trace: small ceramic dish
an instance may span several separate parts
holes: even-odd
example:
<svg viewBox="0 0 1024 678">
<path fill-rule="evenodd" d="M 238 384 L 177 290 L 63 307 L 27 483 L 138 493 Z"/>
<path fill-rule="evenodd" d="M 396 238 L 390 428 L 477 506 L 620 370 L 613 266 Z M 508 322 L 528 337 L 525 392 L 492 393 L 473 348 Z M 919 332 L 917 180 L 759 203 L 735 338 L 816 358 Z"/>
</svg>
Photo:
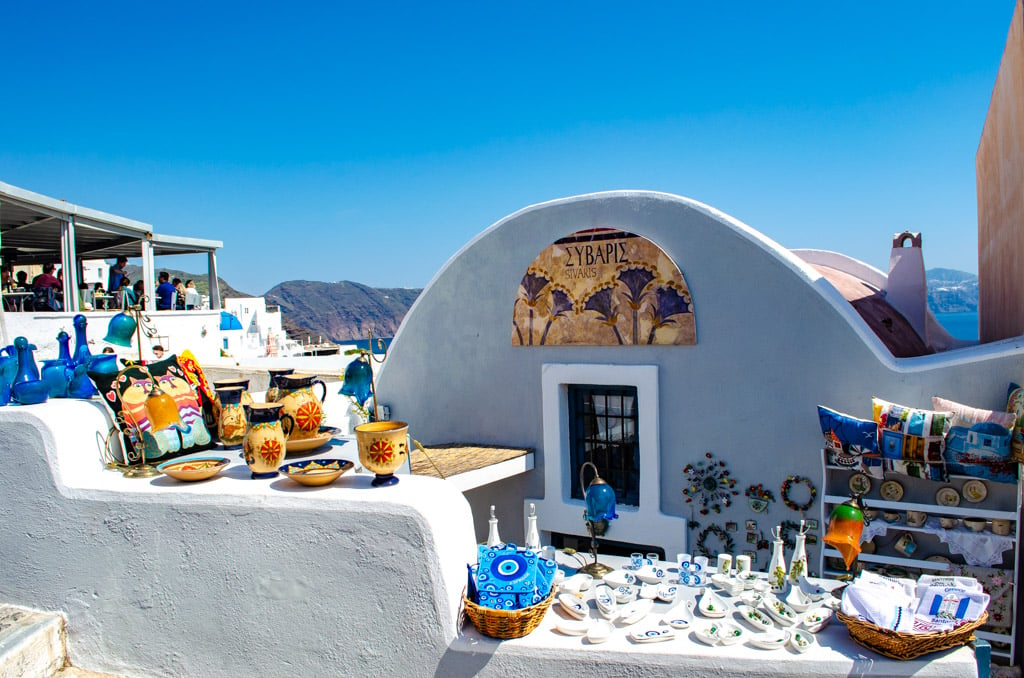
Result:
<svg viewBox="0 0 1024 678">
<path fill-rule="evenodd" d="M 587 634 L 591 628 L 591 622 L 579 619 L 560 619 L 555 622 L 555 629 L 562 634 L 570 636 L 581 636 Z"/>
<path fill-rule="evenodd" d="M 747 624 L 757 631 L 769 631 L 775 628 L 774 624 L 771 619 L 760 611 L 746 604 L 737 605 L 737 611 L 741 619 Z"/>
<path fill-rule="evenodd" d="M 790 590 L 785 599 L 785 603 L 796 612 L 801 613 L 810 609 L 814 606 L 815 602 L 801 590 L 798 586 L 793 586 Z"/>
<path fill-rule="evenodd" d="M 641 584 L 638 596 L 640 599 L 653 600 L 658 597 L 658 585 L 654 584 L 645 584 Z"/>
<path fill-rule="evenodd" d="M 746 605 L 750 607 L 757 608 L 762 602 L 764 597 L 762 593 L 755 591 L 746 591 L 740 596 L 740 600 Z"/>
<path fill-rule="evenodd" d="M 648 584 L 658 584 L 663 582 L 666 577 L 666 571 L 662 568 L 651 566 L 645 566 L 636 571 L 636 577 L 642 582 Z"/>
<path fill-rule="evenodd" d="M 325 432 L 321 429 L 318 435 L 309 438 L 294 440 L 287 440 L 285 445 L 286 451 L 286 455 L 293 455 L 314 450 L 328 443 L 333 437 L 335 433 Z"/>
<path fill-rule="evenodd" d="M 635 586 L 625 585 L 617 587 L 613 590 L 613 594 L 617 603 L 620 604 L 626 604 L 636 600 L 639 588 Z"/>
<path fill-rule="evenodd" d="M 790 626 L 797 623 L 799 619 L 797 614 L 790 606 L 773 596 L 769 596 L 763 603 L 763 608 L 775 621 L 784 626 Z"/>
<path fill-rule="evenodd" d="M 657 599 L 663 602 L 670 603 L 675 601 L 678 593 L 678 588 L 676 585 L 668 584 L 660 584 L 657 588 Z"/>
<path fill-rule="evenodd" d="M 718 633 L 719 643 L 723 645 L 732 645 L 740 642 L 745 637 L 745 632 L 738 625 L 728 622 L 721 622 Z"/>
<path fill-rule="evenodd" d="M 614 593 L 611 588 L 606 585 L 601 585 L 595 588 L 594 595 L 594 600 L 600 614 L 607 619 L 614 618 L 617 614 L 618 605 Z"/>
<path fill-rule="evenodd" d="M 969 529 L 974 532 L 982 532 L 986 529 L 987 521 L 982 518 L 976 518 L 968 517 L 963 519 L 963 524 Z"/>
<path fill-rule="evenodd" d="M 954 487 L 943 487 L 938 490 L 936 494 L 936 503 L 941 506 L 950 507 L 954 507 L 959 506 L 961 498 L 959 493 Z"/>
<path fill-rule="evenodd" d="M 965 482 L 961 490 L 961 494 L 968 502 L 975 503 L 983 501 L 987 496 L 988 491 L 984 482 L 980 480 L 974 479 Z"/>
<path fill-rule="evenodd" d="M 889 501 L 900 501 L 904 494 L 904 489 L 901 484 L 894 480 L 890 480 L 882 483 L 880 490 L 880 495 L 882 499 Z"/>
<path fill-rule="evenodd" d="M 800 653 L 806 652 L 816 645 L 816 640 L 813 634 L 799 630 L 796 630 L 792 632 L 790 639 L 790 646 L 795 650 Z"/>
<path fill-rule="evenodd" d="M 564 593 L 558 595 L 557 600 L 564 612 L 569 615 L 577 619 L 582 619 L 586 617 L 589 609 L 586 603 L 572 594 Z"/>
<path fill-rule="evenodd" d="M 229 459 L 221 457 L 200 457 L 184 460 L 176 460 L 165 462 L 156 467 L 162 473 L 178 480 L 189 482 L 205 480 L 214 477 L 230 463 Z"/>
<path fill-rule="evenodd" d="M 660 628 L 648 627 L 634 630 L 629 633 L 629 637 L 633 642 L 640 643 L 660 642 L 673 639 L 676 634 L 674 629 L 670 628 Z"/>
<path fill-rule="evenodd" d="M 698 609 L 703 616 L 710 618 L 721 618 L 727 615 L 728 607 L 724 600 L 717 595 L 710 588 L 705 588 L 699 602 Z"/>
<path fill-rule="evenodd" d="M 757 573 L 753 572 L 749 572 L 739 576 L 738 578 L 743 584 L 744 590 L 749 590 L 753 589 L 755 585 L 759 578 Z"/>
<path fill-rule="evenodd" d="M 687 629 L 693 621 L 693 616 L 692 612 L 693 606 L 693 601 L 686 601 L 684 604 L 674 607 L 666 613 L 662 621 L 663 623 L 676 629 Z"/>
<path fill-rule="evenodd" d="M 801 624 L 805 629 L 811 633 L 817 633 L 826 627 L 829 623 L 834 613 L 831 609 L 822 607 L 810 611 L 801 616 Z"/>
<path fill-rule="evenodd" d="M 748 644 L 758 649 L 771 650 L 779 649 L 786 646 L 790 642 L 791 632 L 784 630 L 773 630 L 762 633 L 752 634 L 748 637 Z"/>
<path fill-rule="evenodd" d="M 831 597 L 831 592 L 818 585 L 811 583 L 805 576 L 801 575 L 798 581 L 800 590 L 812 601 L 819 602 L 827 598 Z"/>
<path fill-rule="evenodd" d="M 315 459 L 288 463 L 279 468 L 280 473 L 303 485 L 310 486 L 322 486 L 332 483 L 339 477 L 354 467 L 353 462 L 341 459 Z"/>
<path fill-rule="evenodd" d="M 702 626 L 694 630 L 694 634 L 697 639 L 706 644 L 713 646 L 719 644 L 719 624 L 717 623 Z"/>
<path fill-rule="evenodd" d="M 619 618 L 618 620 L 621 625 L 631 625 L 637 623 L 649 614 L 653 607 L 653 601 L 649 600 L 637 600 L 621 608 L 619 612 Z"/>
<path fill-rule="evenodd" d="M 610 638 L 615 628 L 610 621 L 604 620 L 598 620 L 590 627 L 586 634 L 586 640 L 593 644 L 597 644 L 605 642 Z"/>
<path fill-rule="evenodd" d="M 615 570 L 603 576 L 603 580 L 610 588 L 615 589 L 622 586 L 633 585 L 638 581 L 633 573 L 622 570 Z"/>
<path fill-rule="evenodd" d="M 851 475 L 848 482 L 848 487 L 852 493 L 861 495 L 866 494 L 870 491 L 871 485 L 870 477 L 864 473 L 859 472 Z"/>
<path fill-rule="evenodd" d="M 560 585 L 560 591 L 566 593 L 576 594 L 589 589 L 593 582 L 593 577 L 585 573 L 578 573 L 565 579 Z"/>
</svg>

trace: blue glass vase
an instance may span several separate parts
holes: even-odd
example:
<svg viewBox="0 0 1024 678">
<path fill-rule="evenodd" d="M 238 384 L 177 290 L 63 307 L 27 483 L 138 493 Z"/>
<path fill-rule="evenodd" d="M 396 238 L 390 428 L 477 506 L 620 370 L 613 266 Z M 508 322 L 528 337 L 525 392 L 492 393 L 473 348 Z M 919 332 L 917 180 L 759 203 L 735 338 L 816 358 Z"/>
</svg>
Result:
<svg viewBox="0 0 1024 678">
<path fill-rule="evenodd" d="M 77 364 L 82 364 L 87 365 L 92 357 L 88 344 L 86 330 L 87 324 L 87 320 L 85 316 L 81 314 L 77 314 L 73 319 L 73 323 L 75 331 L 76 341 L 74 355 L 74 359 Z"/>
<path fill-rule="evenodd" d="M 12 354 L 4 355 L 7 351 L 6 347 L 0 351 L 0 406 L 6 405 L 10 402 L 11 396 L 11 389 L 13 381 L 18 370 L 18 360 L 17 356 Z"/>
<path fill-rule="evenodd" d="M 68 363 L 72 363 L 72 357 L 70 351 L 70 337 L 66 331 L 62 330 L 57 334 L 57 339 L 59 346 L 59 352 L 58 359 L 67 361 Z"/>
<path fill-rule="evenodd" d="M 68 361 L 59 358 L 57 359 L 48 359 L 43 361 L 43 366 L 41 370 L 41 378 L 47 385 L 47 390 L 49 398 L 63 398 L 68 396 L 69 385 L 74 375 L 74 369 Z"/>
</svg>

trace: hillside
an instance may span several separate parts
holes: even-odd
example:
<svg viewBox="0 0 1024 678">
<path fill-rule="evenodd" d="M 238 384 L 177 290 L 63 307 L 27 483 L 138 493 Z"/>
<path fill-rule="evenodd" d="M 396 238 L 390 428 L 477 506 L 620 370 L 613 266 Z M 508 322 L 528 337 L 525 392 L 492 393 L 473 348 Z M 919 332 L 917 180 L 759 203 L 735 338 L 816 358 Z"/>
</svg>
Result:
<svg viewBox="0 0 1024 678">
<path fill-rule="evenodd" d="M 184 281 L 193 280 L 196 288 L 201 295 L 208 295 L 209 289 L 206 272 L 198 273 L 193 273 L 167 268 L 157 267 L 156 274 L 165 270 L 172 280 L 177 277 Z M 223 278 L 218 277 L 218 284 L 221 299 L 229 297 L 250 297 L 255 296 L 232 288 Z M 133 283 L 141 279 L 142 275 L 142 267 L 129 264 L 126 268 L 126 274 Z"/>
<path fill-rule="evenodd" d="M 400 288 L 375 288 L 348 281 L 330 283 L 314 281 L 290 281 L 279 284 L 264 294 L 268 302 L 281 306 L 283 320 L 290 337 L 299 338 L 322 336 L 335 342 L 344 342 L 366 338 L 370 329 L 376 337 L 393 337 L 402 319 L 421 291 L 420 289 Z"/>
<path fill-rule="evenodd" d="M 932 311 L 937 313 L 950 312 L 976 312 L 978 308 L 978 302 L 979 296 L 977 275 L 951 269 L 936 268 L 926 271 L 926 282 L 928 293 L 928 304 Z"/>
</svg>

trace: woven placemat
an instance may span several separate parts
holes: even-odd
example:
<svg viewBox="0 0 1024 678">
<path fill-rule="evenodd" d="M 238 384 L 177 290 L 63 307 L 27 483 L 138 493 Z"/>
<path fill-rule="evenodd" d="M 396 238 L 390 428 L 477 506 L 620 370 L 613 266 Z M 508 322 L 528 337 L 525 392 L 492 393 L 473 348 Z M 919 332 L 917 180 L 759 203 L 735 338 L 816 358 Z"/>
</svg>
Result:
<svg viewBox="0 0 1024 678">
<path fill-rule="evenodd" d="M 429 460 L 424 455 L 415 445 L 411 451 L 411 465 L 413 474 L 444 478 L 476 470 L 525 455 L 533 451 L 532 448 L 513 448 L 497 446 L 489 446 L 465 443 L 448 443 L 444 444 L 424 446 Z"/>
</svg>

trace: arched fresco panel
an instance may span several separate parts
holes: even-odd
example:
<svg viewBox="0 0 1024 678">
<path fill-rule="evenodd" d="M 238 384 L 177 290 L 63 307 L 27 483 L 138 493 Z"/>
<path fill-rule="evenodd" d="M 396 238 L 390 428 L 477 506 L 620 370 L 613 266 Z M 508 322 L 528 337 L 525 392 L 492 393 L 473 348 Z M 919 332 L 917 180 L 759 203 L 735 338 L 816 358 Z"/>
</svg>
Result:
<svg viewBox="0 0 1024 678">
<path fill-rule="evenodd" d="M 554 345 L 692 345 L 696 343 L 695 322 L 691 295 L 681 272 L 669 256 L 650 240 L 626 231 L 605 228 L 579 231 L 550 245 L 534 259 L 521 281 L 513 307 L 512 345 L 521 346 Z"/>
</svg>

